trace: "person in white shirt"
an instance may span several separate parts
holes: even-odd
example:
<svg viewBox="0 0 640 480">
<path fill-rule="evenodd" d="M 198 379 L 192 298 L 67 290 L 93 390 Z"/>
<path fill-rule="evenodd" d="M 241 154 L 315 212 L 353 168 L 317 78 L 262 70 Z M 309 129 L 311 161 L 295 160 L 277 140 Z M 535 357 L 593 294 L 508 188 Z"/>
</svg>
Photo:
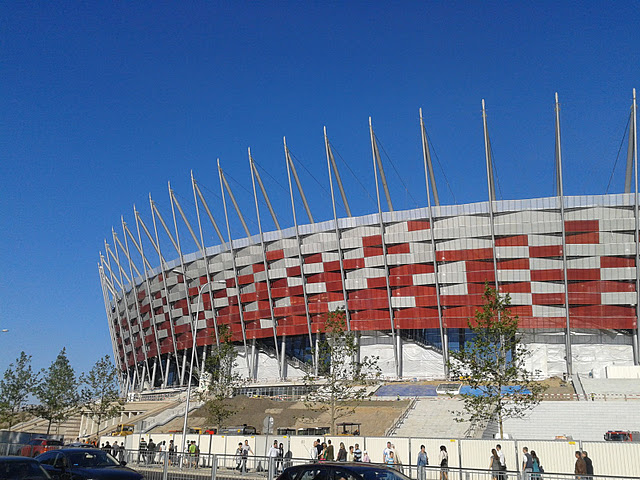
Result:
<svg viewBox="0 0 640 480">
<path fill-rule="evenodd" d="M 268 453 L 269 461 L 269 470 L 277 473 L 277 464 L 276 462 L 280 452 L 278 447 L 278 443 L 275 439 L 274 442 L 270 449 Z"/>
<path fill-rule="evenodd" d="M 388 462 L 389 458 L 389 453 L 392 451 L 391 442 L 387 442 L 387 446 L 386 447 L 383 451 L 383 462 L 386 464 Z"/>
<path fill-rule="evenodd" d="M 504 473 L 506 470 L 506 461 L 505 456 L 501 449 L 501 445 L 497 443 L 496 448 L 496 450 L 499 458 L 500 468 L 500 472 L 498 475 L 498 479 L 501 480 L 505 480 L 506 478 L 506 474 Z"/>
<path fill-rule="evenodd" d="M 318 450 L 317 446 L 318 444 L 317 440 L 314 440 L 313 445 L 313 446 L 310 450 L 310 459 L 311 459 L 313 463 L 317 462 L 318 456 Z"/>
</svg>

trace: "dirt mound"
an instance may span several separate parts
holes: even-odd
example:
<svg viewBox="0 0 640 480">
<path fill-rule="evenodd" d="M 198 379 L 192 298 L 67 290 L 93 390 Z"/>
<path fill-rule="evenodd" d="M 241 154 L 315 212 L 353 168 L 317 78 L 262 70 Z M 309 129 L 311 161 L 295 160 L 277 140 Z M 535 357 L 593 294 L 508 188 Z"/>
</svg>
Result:
<svg viewBox="0 0 640 480">
<path fill-rule="evenodd" d="M 262 432 L 264 419 L 268 414 L 274 418 L 274 432 L 279 428 L 286 428 L 321 427 L 330 425 L 330 416 L 328 412 L 322 412 L 307 407 L 304 402 L 279 401 L 265 398 L 253 398 L 240 396 L 230 399 L 230 404 L 238 411 L 226 421 L 226 425 L 241 425 L 245 424 L 255 426 L 258 431 Z M 408 405 L 409 401 L 386 401 L 368 400 L 355 407 L 355 412 L 351 415 L 340 418 L 339 422 L 343 421 L 361 423 L 361 435 L 374 436 L 384 435 L 386 431 L 404 411 Z M 195 427 L 208 428 L 212 426 L 205 418 L 204 408 L 202 408 L 190 414 L 189 419 L 189 427 Z M 152 433 L 163 433 L 182 429 L 182 418 L 177 418 L 161 427 L 154 428 Z"/>
</svg>

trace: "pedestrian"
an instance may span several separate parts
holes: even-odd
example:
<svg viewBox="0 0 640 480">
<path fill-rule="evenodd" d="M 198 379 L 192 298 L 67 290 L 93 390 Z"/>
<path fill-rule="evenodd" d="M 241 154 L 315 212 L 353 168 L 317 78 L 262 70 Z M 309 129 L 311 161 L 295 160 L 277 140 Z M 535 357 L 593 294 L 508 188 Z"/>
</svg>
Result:
<svg viewBox="0 0 640 480">
<path fill-rule="evenodd" d="M 274 440 L 273 444 L 270 448 L 269 452 L 268 453 L 269 460 L 269 464 L 270 470 L 271 468 L 276 475 L 278 471 L 277 468 L 277 460 L 280 453 L 277 440 Z"/>
<path fill-rule="evenodd" d="M 393 451 L 390 451 L 388 455 L 387 459 L 385 463 L 389 466 L 393 468 L 396 466 L 394 465 L 396 465 Z"/>
<path fill-rule="evenodd" d="M 533 469 L 533 460 L 531 455 L 528 450 L 528 447 L 523 447 L 523 457 L 522 466 L 523 476 L 524 480 L 530 480 L 530 474 Z"/>
<path fill-rule="evenodd" d="M 448 453 L 446 448 L 443 444 L 440 447 L 439 459 L 440 467 L 440 480 L 448 480 Z"/>
<path fill-rule="evenodd" d="M 533 466 L 532 464 L 532 474 L 531 476 L 532 480 L 540 480 L 541 478 L 540 472 L 541 473 L 545 472 L 544 471 L 542 467 L 541 462 L 535 451 L 532 450 L 531 453 Z"/>
<path fill-rule="evenodd" d="M 396 448 L 395 444 L 391 444 L 391 451 L 393 452 L 394 458 L 394 463 L 397 469 L 402 473 L 402 463 L 399 455 Z"/>
<path fill-rule="evenodd" d="M 331 440 L 327 440 L 327 445 L 326 447 L 327 451 L 325 460 L 330 461 L 334 461 L 334 447 L 331 442 Z"/>
<path fill-rule="evenodd" d="M 336 461 L 341 462 L 346 462 L 347 458 L 347 454 L 344 443 L 340 441 L 340 445 L 336 459 Z"/>
<path fill-rule="evenodd" d="M 153 464 L 154 462 L 154 458 L 156 447 L 156 445 L 150 437 L 147 448 L 147 453 L 148 463 Z"/>
<path fill-rule="evenodd" d="M 125 446 L 124 442 L 121 442 L 118 454 L 119 454 L 119 456 L 118 460 L 121 462 L 123 462 L 125 457 Z"/>
<path fill-rule="evenodd" d="M 245 443 L 242 447 L 242 472 L 245 473 L 248 471 L 247 466 L 247 462 L 249 454 L 253 454 L 253 452 L 249 444 L 248 440 L 245 440 Z"/>
<path fill-rule="evenodd" d="M 365 451 L 364 449 L 363 453 L 362 462 L 365 463 L 371 463 L 371 460 L 366 449 Z"/>
<path fill-rule="evenodd" d="M 313 446 L 309 452 L 312 463 L 316 463 L 318 459 L 318 448 L 317 450 L 318 441 L 314 439 Z"/>
<path fill-rule="evenodd" d="M 141 463 L 146 463 L 147 445 L 147 443 L 143 436 L 141 439 L 139 443 L 139 450 L 138 463 L 143 462 Z"/>
<path fill-rule="evenodd" d="M 156 463 L 164 463 L 164 459 L 166 454 L 166 449 L 167 449 L 166 445 L 166 441 L 163 440 L 163 441 L 158 444 L 156 458 Z"/>
<path fill-rule="evenodd" d="M 354 447 L 352 446 L 350 446 L 347 455 L 347 462 L 352 463 L 354 462 Z"/>
<path fill-rule="evenodd" d="M 576 451 L 575 454 L 576 460 L 574 472 L 576 476 L 576 480 L 585 480 L 587 472 L 586 462 L 582 456 L 581 451 Z"/>
<path fill-rule="evenodd" d="M 582 456 L 584 460 L 586 465 L 586 469 L 587 477 L 584 477 L 588 480 L 592 480 L 594 474 L 594 470 L 591 458 L 588 455 L 587 451 L 582 450 Z"/>
<path fill-rule="evenodd" d="M 321 449 L 319 457 L 319 461 L 323 462 L 327 461 L 328 450 L 326 442 L 322 442 L 321 447 Z"/>
<path fill-rule="evenodd" d="M 500 459 L 496 449 L 492 449 L 491 454 L 489 468 L 492 473 L 492 480 L 497 480 L 500 474 L 501 468 Z"/>
<path fill-rule="evenodd" d="M 175 460 L 175 448 L 174 441 L 172 440 L 170 440 L 168 448 L 169 460 L 169 465 L 172 465 Z"/>
<path fill-rule="evenodd" d="M 235 455 L 236 467 L 235 469 L 239 471 L 241 470 L 242 463 L 243 449 L 243 445 L 240 441 L 236 450 Z"/>
<path fill-rule="evenodd" d="M 316 442 L 317 456 L 315 457 L 319 458 L 323 450 L 323 443 L 319 440 L 321 439 L 317 439 Z"/>
<path fill-rule="evenodd" d="M 501 445 L 497 444 L 495 449 L 496 449 L 500 462 L 500 469 L 499 480 L 506 480 L 506 473 L 505 473 L 507 469 L 505 456 L 503 452 L 502 453 Z"/>
<path fill-rule="evenodd" d="M 354 456 L 353 461 L 356 462 L 362 462 L 362 452 L 360 448 L 358 443 L 356 443 L 355 446 L 354 452 Z"/>
<path fill-rule="evenodd" d="M 284 452 L 284 448 L 283 443 L 280 443 L 278 447 L 278 451 L 277 462 L 276 468 L 279 469 L 284 470 L 283 466 Z"/>
<path fill-rule="evenodd" d="M 392 450 L 391 446 L 391 442 L 387 442 L 387 446 L 386 447 L 383 451 L 383 462 L 386 464 L 389 456 L 389 452 L 393 451 Z"/>
<path fill-rule="evenodd" d="M 199 467 L 199 463 L 200 449 L 198 444 L 194 441 L 195 447 L 195 467 L 196 469 Z"/>
<path fill-rule="evenodd" d="M 420 451 L 417 456 L 418 478 L 421 480 L 425 480 L 426 476 L 426 470 L 425 468 L 428 464 L 428 458 L 425 445 L 420 445 Z"/>
</svg>

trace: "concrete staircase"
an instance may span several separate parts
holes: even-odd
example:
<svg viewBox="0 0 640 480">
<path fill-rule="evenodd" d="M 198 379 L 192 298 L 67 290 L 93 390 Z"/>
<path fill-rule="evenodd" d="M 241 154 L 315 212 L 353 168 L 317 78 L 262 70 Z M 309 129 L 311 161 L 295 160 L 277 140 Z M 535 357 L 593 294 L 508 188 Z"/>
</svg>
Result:
<svg viewBox="0 0 640 480">
<path fill-rule="evenodd" d="M 571 435 L 575 440 L 601 441 L 605 432 L 609 430 L 633 430 L 640 431 L 640 401 L 582 401 L 578 402 L 566 401 L 542 401 L 525 419 L 506 419 L 503 423 L 504 431 L 516 439 L 553 439 L 559 435 Z"/>
<path fill-rule="evenodd" d="M 102 422 L 100 435 L 108 435 L 114 431 L 118 423 L 128 423 L 136 425 L 136 431 L 140 432 L 140 426 L 146 421 L 152 421 L 155 416 L 162 415 L 166 410 L 182 404 L 184 400 L 178 398 L 167 401 L 151 401 L 127 402 L 120 418 L 114 418 L 109 420 L 106 427 L 104 421 Z M 86 434 L 95 434 L 94 429 L 96 428 L 88 424 L 86 417 L 83 426 L 82 415 L 81 411 L 79 411 L 60 424 L 52 423 L 50 431 L 51 434 L 63 435 L 66 440 L 73 440 Z M 40 418 L 35 417 L 19 424 L 15 425 L 12 430 L 30 433 L 36 433 L 45 434 L 47 431 L 48 421 Z"/>
<path fill-rule="evenodd" d="M 407 412 L 403 421 L 395 430 L 393 435 L 401 437 L 418 436 L 440 438 L 462 438 L 467 437 L 467 433 L 471 426 L 470 422 L 457 422 L 454 415 L 450 412 L 461 410 L 463 404 L 459 400 L 447 398 L 421 398 L 417 399 L 412 409 Z M 484 429 L 482 428 L 471 436 L 481 436 Z"/>
<path fill-rule="evenodd" d="M 68 439 L 75 439 L 79 433 L 81 421 L 81 413 L 76 413 L 63 422 L 59 423 L 51 423 L 50 434 L 61 435 Z M 15 425 L 11 430 L 23 432 L 46 434 L 48 426 L 48 421 L 37 417 Z"/>
</svg>

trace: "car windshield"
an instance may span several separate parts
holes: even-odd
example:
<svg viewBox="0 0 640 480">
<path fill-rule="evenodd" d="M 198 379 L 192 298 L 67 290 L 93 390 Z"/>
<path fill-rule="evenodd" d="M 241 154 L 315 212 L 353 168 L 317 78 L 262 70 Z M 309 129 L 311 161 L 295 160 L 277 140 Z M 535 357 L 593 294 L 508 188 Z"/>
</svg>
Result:
<svg viewBox="0 0 640 480">
<path fill-rule="evenodd" d="M 378 468 L 364 467 L 349 465 L 349 469 L 357 473 L 362 476 L 366 480 L 409 480 L 409 478 L 399 472 L 390 469 Z"/>
<path fill-rule="evenodd" d="M 39 463 L 30 461 L 12 461 L 8 462 L 0 462 L 0 479 L 22 480 L 43 479 L 47 480 L 51 478 Z"/>
<path fill-rule="evenodd" d="M 89 451 L 80 451 L 67 454 L 71 467 L 93 468 L 110 467 L 120 465 L 118 461 L 110 455 L 105 452 L 97 450 L 93 450 Z"/>
</svg>

